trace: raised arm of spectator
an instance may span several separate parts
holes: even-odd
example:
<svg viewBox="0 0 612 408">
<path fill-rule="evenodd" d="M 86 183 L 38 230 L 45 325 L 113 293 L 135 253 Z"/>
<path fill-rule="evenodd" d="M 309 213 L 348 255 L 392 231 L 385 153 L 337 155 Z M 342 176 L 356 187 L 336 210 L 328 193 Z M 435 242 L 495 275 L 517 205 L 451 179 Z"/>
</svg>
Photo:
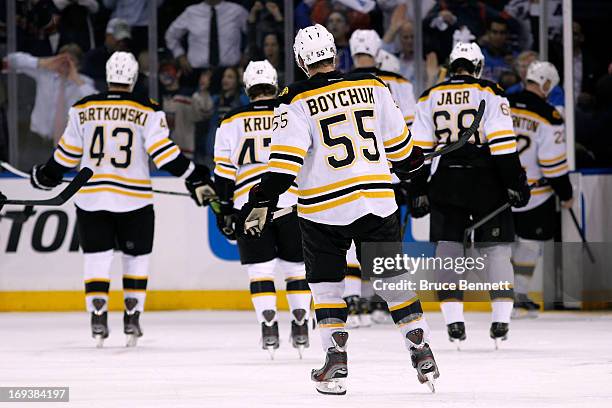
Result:
<svg viewBox="0 0 612 408">
<path fill-rule="evenodd" d="M 398 33 L 402 25 L 405 20 L 406 6 L 405 4 L 401 4 L 396 7 L 391 16 L 389 27 L 385 33 L 383 37 L 383 41 L 385 45 L 389 44 L 393 44 Z"/>
<path fill-rule="evenodd" d="M 35 77 L 39 75 L 41 69 L 52 71 L 57 71 L 60 65 L 63 63 L 64 57 L 60 55 L 51 57 L 41 58 L 36 57 L 24 52 L 10 53 L 6 58 L 7 63 L 9 68 L 16 70 L 17 72 L 25 74 L 32 77 Z"/>
</svg>

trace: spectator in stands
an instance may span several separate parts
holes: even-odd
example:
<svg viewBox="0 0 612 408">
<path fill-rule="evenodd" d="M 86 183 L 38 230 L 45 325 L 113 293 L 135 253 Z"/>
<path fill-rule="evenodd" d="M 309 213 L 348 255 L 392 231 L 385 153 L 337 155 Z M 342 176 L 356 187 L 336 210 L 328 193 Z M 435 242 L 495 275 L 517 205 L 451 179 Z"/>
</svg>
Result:
<svg viewBox="0 0 612 408">
<path fill-rule="evenodd" d="M 515 70 L 518 74 L 521 81 L 507 88 L 506 91 L 508 95 L 521 92 L 525 86 L 525 80 L 528 66 L 534 61 L 539 59 L 537 52 L 532 51 L 524 51 L 518 55 L 515 66 Z M 548 97 L 548 102 L 557 108 L 562 114 L 565 106 L 564 98 L 565 98 L 563 89 L 558 84 L 550 93 Z M 486 66 L 486 59 L 485 64 Z"/>
<path fill-rule="evenodd" d="M 487 21 L 504 17 L 511 25 L 511 30 L 514 31 L 518 28 L 515 21 L 509 16 L 500 12 L 480 1 L 470 0 L 439 0 L 437 5 L 433 7 L 423 22 L 424 36 L 428 41 L 428 47 L 435 49 L 439 59 L 444 60 L 447 58 L 453 45 L 453 35 L 456 29 L 460 29 L 465 26 L 477 39 L 485 34 Z"/>
<path fill-rule="evenodd" d="M 79 73 L 78 68 L 82 53 L 77 44 L 67 44 L 61 48 L 59 53 L 52 57 L 38 58 L 26 53 L 20 52 L 9 54 L 3 62 L 5 66 L 32 77 L 36 82 L 36 90 L 35 101 L 31 116 L 30 127 L 31 133 L 20 136 L 20 146 L 26 154 L 34 154 L 39 153 L 46 157 L 53 146 L 60 139 L 66 126 L 68 111 L 73 104 L 82 98 L 96 92 L 91 79 Z M 33 149 L 32 146 L 39 146 L 43 144 L 46 149 Z M 32 160 L 41 159 L 33 156 Z"/>
<path fill-rule="evenodd" d="M 143 49 L 147 48 L 148 40 L 149 5 L 155 1 L 157 7 L 161 6 L 164 0 L 102 0 L 104 7 L 112 11 L 111 18 L 119 18 L 127 22 L 131 28 L 131 41 L 130 45 L 135 55 L 138 55 Z"/>
<path fill-rule="evenodd" d="M 128 42 L 131 38 L 131 32 L 130 27 L 127 22 L 118 18 L 110 19 L 106 27 L 105 40 L 103 45 L 87 52 L 84 57 L 83 72 L 94 80 L 97 88 L 102 91 L 107 89 L 105 69 L 106 62 L 111 55 L 116 51 L 129 51 L 129 46 Z"/>
<path fill-rule="evenodd" d="M 266 33 L 263 38 L 263 43 L 261 47 L 259 47 L 254 44 L 249 46 L 252 50 L 250 53 L 250 60 L 258 60 L 267 59 L 273 66 L 277 70 L 279 86 L 284 85 L 284 61 L 282 51 L 282 43 L 280 35 L 276 32 L 269 33 Z"/>
<path fill-rule="evenodd" d="M 328 31 L 333 35 L 337 49 L 336 66 L 339 71 L 344 72 L 348 72 L 352 70 L 352 66 L 353 64 L 349 46 L 349 37 L 350 29 L 346 15 L 338 11 L 333 11 L 327 18 L 325 25 Z"/>
<path fill-rule="evenodd" d="M 17 49 L 22 50 L 27 50 L 31 55 L 41 57 L 55 55 L 58 50 L 59 37 L 58 28 L 60 18 L 56 8 L 51 0 L 34 2 L 17 2 L 18 7 L 16 16 L 17 28 L 17 38 L 18 44 Z"/>
<path fill-rule="evenodd" d="M 178 61 L 184 74 L 191 74 L 194 85 L 202 70 L 209 68 L 235 66 L 241 61 L 241 34 L 246 33 L 248 13 L 246 9 L 237 4 L 220 0 L 206 0 L 200 3 L 189 7 L 170 25 L 165 34 L 166 44 Z M 182 39 L 187 34 L 187 51 L 182 44 Z"/>
<path fill-rule="evenodd" d="M 376 3 L 374 0 L 316 0 L 312 6 L 311 16 L 312 24 L 316 23 L 325 25 L 332 12 L 339 12 L 343 14 L 349 27 L 349 32 L 359 29 L 372 29 L 372 22 L 368 13 L 375 9 Z"/>
<path fill-rule="evenodd" d="M 214 107 L 210 122 L 209 131 L 204 146 L 205 163 L 212 166 L 214 147 L 214 143 L 217 126 L 226 114 L 231 110 L 238 107 L 249 104 L 249 98 L 243 91 L 239 78 L 240 78 L 238 70 L 233 67 L 228 67 L 223 72 L 221 83 L 221 92 L 217 95 L 213 95 L 212 99 Z"/>
<path fill-rule="evenodd" d="M 254 2 L 253 6 L 250 11 L 248 18 L 248 34 L 249 44 L 250 48 L 254 44 L 261 45 L 264 40 L 264 36 L 270 33 L 283 33 L 284 29 L 284 18 L 280 8 L 276 1 L 272 1 L 268 0 L 264 2 L 259 0 Z"/>
<path fill-rule="evenodd" d="M 60 47 L 66 44 L 73 43 L 79 45 L 82 51 L 86 52 L 95 47 L 95 42 L 91 18 L 91 15 L 98 13 L 99 5 L 96 0 L 52 0 L 58 11 L 60 20 L 59 29 L 60 38 L 58 43 Z"/>
<path fill-rule="evenodd" d="M 495 82 L 499 82 L 503 73 L 512 70 L 512 62 L 514 57 L 516 57 L 516 53 L 511 50 L 508 40 L 508 25 L 506 20 L 499 18 L 489 20 L 487 31 L 481 42 L 481 47 L 485 60 L 485 65 L 483 70 L 482 77 Z"/>
<path fill-rule="evenodd" d="M 212 99 L 208 91 L 208 85 L 202 86 L 198 92 L 192 93 L 189 88 L 180 85 L 181 69 L 174 59 L 160 62 L 159 79 L 162 86 L 161 95 L 161 102 L 162 108 L 166 114 L 169 128 L 172 132 L 172 138 L 189 158 L 193 158 L 195 150 L 195 123 L 211 116 L 213 105 Z"/>
</svg>

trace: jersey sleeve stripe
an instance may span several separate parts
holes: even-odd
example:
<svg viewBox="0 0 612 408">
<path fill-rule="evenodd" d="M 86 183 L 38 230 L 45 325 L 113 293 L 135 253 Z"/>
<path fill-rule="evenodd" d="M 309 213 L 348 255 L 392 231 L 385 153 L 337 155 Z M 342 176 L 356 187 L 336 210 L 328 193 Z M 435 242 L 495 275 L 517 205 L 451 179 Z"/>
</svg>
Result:
<svg viewBox="0 0 612 408">
<path fill-rule="evenodd" d="M 409 134 L 408 126 L 404 126 L 404 128 L 402 132 L 403 133 L 398 136 L 393 138 L 382 142 L 385 148 L 388 148 L 396 144 L 403 142 Z"/>
<path fill-rule="evenodd" d="M 507 142 L 495 145 L 490 147 L 490 150 L 492 154 L 504 154 L 516 152 L 516 148 L 517 146 L 516 141 L 509 141 L 511 142 Z"/>
<path fill-rule="evenodd" d="M 549 159 L 538 159 L 539 163 L 544 164 L 555 163 L 566 159 L 566 153 L 562 153 L 562 154 L 556 157 Z"/>
<path fill-rule="evenodd" d="M 61 150 L 64 156 L 69 157 L 75 159 L 80 159 L 82 156 L 82 154 L 80 154 L 72 153 L 63 148 L 59 143 L 57 146 L 57 149 Z"/>
<path fill-rule="evenodd" d="M 563 164 L 558 167 L 557 167 L 550 169 L 541 169 L 542 173 L 547 177 L 554 177 L 559 176 L 565 174 L 568 170 L 569 168 L 567 164 Z"/>
<path fill-rule="evenodd" d="M 303 165 L 304 161 L 302 157 L 297 157 L 297 156 L 278 153 L 271 153 L 269 157 L 269 160 L 283 161 L 288 162 L 292 162 L 296 163 L 300 165 Z"/>
<path fill-rule="evenodd" d="M 171 142 L 156 150 L 151 155 L 150 153 L 150 157 L 154 160 L 155 160 L 155 158 L 174 146 L 177 146 L 172 142 Z"/>
<path fill-rule="evenodd" d="M 225 177 L 229 176 L 229 178 L 234 179 L 236 174 L 236 170 L 230 170 L 226 168 L 223 168 L 221 165 L 217 164 L 214 169 L 214 173 L 220 176 Z"/>
<path fill-rule="evenodd" d="M 214 159 L 215 162 L 218 163 L 223 163 L 232 164 L 231 160 L 228 158 L 219 156 L 215 156 Z"/>
<path fill-rule="evenodd" d="M 514 135 L 512 136 L 498 137 L 493 140 L 489 141 L 488 143 L 490 146 L 503 143 L 509 142 L 516 141 L 516 137 Z"/>
<path fill-rule="evenodd" d="M 276 170 L 276 172 L 286 173 L 288 174 L 297 175 L 302 167 L 300 165 L 296 165 L 283 162 L 282 161 L 270 160 L 268 164 L 269 167 Z"/>
<path fill-rule="evenodd" d="M 273 152 L 287 153 L 291 154 L 298 155 L 303 159 L 306 155 L 306 151 L 297 147 L 292 146 L 280 145 L 272 145 L 270 151 Z"/>
<path fill-rule="evenodd" d="M 410 123 L 414 121 L 415 117 L 414 115 L 408 115 L 410 116 L 405 116 L 404 119 L 405 122 Z"/>
<path fill-rule="evenodd" d="M 412 138 L 410 140 L 407 146 L 401 150 L 397 152 L 391 153 L 387 153 L 387 159 L 391 161 L 399 161 L 403 160 L 408 157 L 412 152 L 414 143 Z"/>
<path fill-rule="evenodd" d="M 385 147 L 385 152 L 388 154 L 396 152 L 401 150 L 404 148 L 414 140 L 411 138 L 405 138 L 401 143 L 393 145 L 394 146 L 389 147 Z"/>
<path fill-rule="evenodd" d="M 498 137 L 509 136 L 513 136 L 515 135 L 513 130 L 501 130 L 499 131 L 493 132 L 489 134 L 486 135 L 487 140 L 492 140 Z"/>
<path fill-rule="evenodd" d="M 65 142 L 62 137 L 59 142 L 58 145 L 60 145 L 67 151 L 69 151 L 76 154 L 81 154 L 82 156 L 83 150 L 83 149 L 79 147 L 71 145 Z"/>
<path fill-rule="evenodd" d="M 148 148 L 147 147 L 147 152 L 151 155 L 157 149 L 161 146 L 166 144 L 168 143 L 172 143 L 170 139 L 166 138 L 160 140 L 152 145 Z"/>
<path fill-rule="evenodd" d="M 65 167 L 74 167 L 79 164 L 80 160 L 81 159 L 72 159 L 66 156 L 58 149 L 56 149 L 54 153 L 54 158 L 57 162 Z"/>
<path fill-rule="evenodd" d="M 159 156 L 154 159 L 155 164 L 158 168 L 161 167 L 168 162 L 175 158 L 180 152 L 178 146 L 174 145 L 173 147 L 166 152 Z"/>
<path fill-rule="evenodd" d="M 260 174 L 266 171 L 268 167 L 267 165 L 263 165 L 244 171 L 240 171 L 237 177 L 237 182 L 240 182 L 251 176 L 255 174 Z"/>
</svg>

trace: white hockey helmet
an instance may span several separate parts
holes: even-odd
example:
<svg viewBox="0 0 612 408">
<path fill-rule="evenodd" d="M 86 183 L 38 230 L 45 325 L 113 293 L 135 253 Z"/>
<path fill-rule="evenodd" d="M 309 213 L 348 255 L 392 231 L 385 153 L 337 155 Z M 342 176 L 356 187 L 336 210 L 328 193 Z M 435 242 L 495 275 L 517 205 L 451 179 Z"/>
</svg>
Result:
<svg viewBox="0 0 612 408">
<path fill-rule="evenodd" d="M 336 48 L 333 36 L 326 28 L 319 24 L 298 30 L 293 47 L 295 56 L 296 62 L 301 69 L 308 75 L 307 66 L 311 65 L 319 61 L 336 57 Z"/>
<path fill-rule="evenodd" d="M 128 85 L 130 86 L 130 92 L 132 91 L 137 79 L 138 75 L 139 66 L 137 61 L 133 54 L 129 52 L 124 52 L 118 51 L 113 53 L 106 63 L 106 82 L 109 83 Z"/>
<path fill-rule="evenodd" d="M 547 97 L 554 87 L 558 85 L 560 78 L 556 67 L 550 62 L 541 61 L 535 60 L 527 68 L 526 80 L 531 81 L 539 85 L 540 88 L 544 93 Z"/>
<path fill-rule="evenodd" d="M 278 78 L 276 70 L 268 60 L 263 60 L 261 61 L 250 61 L 246 68 L 243 75 L 243 81 L 245 85 L 245 88 L 248 92 L 248 89 L 255 85 L 264 84 L 270 85 L 276 88 L 278 87 Z"/>
<path fill-rule="evenodd" d="M 451 66 L 454 61 L 461 59 L 465 59 L 470 62 L 474 65 L 474 75 L 476 78 L 480 78 L 484 65 L 484 56 L 480 48 L 477 43 L 458 42 L 454 47 L 449 57 Z"/>
<path fill-rule="evenodd" d="M 378 64 L 378 68 L 383 71 L 391 72 L 396 74 L 400 74 L 400 62 L 398 58 L 393 54 L 388 52 L 383 49 L 378 51 L 378 55 L 376 60 Z"/>
<path fill-rule="evenodd" d="M 349 41 L 351 56 L 355 56 L 357 54 L 366 54 L 374 58 L 376 58 L 381 47 L 381 39 L 377 32 L 374 30 L 357 29 L 352 34 Z"/>
</svg>

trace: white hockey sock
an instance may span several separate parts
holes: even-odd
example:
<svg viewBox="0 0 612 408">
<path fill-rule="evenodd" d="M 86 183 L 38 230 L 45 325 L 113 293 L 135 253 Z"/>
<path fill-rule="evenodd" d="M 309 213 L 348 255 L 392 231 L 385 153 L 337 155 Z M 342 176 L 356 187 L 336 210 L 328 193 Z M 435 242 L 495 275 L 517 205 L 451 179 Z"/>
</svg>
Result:
<svg viewBox="0 0 612 408">
<path fill-rule="evenodd" d="M 332 334 L 338 331 L 345 331 L 345 325 L 347 317 L 347 307 L 342 297 L 344 290 L 344 285 L 342 281 L 339 282 L 330 282 L 310 283 L 312 294 L 314 300 L 316 317 L 321 338 L 323 350 L 326 352 L 329 348 L 333 347 Z"/>
<path fill-rule="evenodd" d="M 513 307 L 513 301 L 509 300 L 500 300 L 492 301 L 492 322 L 509 323 Z"/>
<path fill-rule="evenodd" d="M 286 287 L 287 299 L 290 311 L 292 312 L 297 309 L 303 309 L 306 313 L 304 319 L 308 320 L 310 316 L 311 292 L 305 277 L 305 267 L 303 262 L 291 262 L 278 259 L 277 262 L 277 268 L 283 272 L 286 282 Z"/>
<path fill-rule="evenodd" d="M 103 312 L 108 310 L 108 294 L 110 286 L 110 269 L 113 258 L 113 250 L 93 253 L 86 253 L 83 255 L 84 265 L 84 276 L 86 300 L 86 310 L 89 312 L 97 311 L 94 305 L 94 299 L 100 299 L 104 300 L 103 305 L 99 310 Z"/>
<path fill-rule="evenodd" d="M 343 297 L 345 298 L 351 296 L 361 296 L 361 278 L 356 276 L 351 275 L 347 275 L 344 280 L 344 292 Z"/>
<path fill-rule="evenodd" d="M 264 310 L 272 310 L 277 312 L 277 300 L 274 279 L 274 270 L 277 260 L 275 259 L 271 261 L 255 264 L 246 265 L 250 281 L 250 289 L 252 301 L 258 322 L 262 323 L 266 321 L 263 315 Z M 277 318 L 275 313 L 274 321 Z"/>
<path fill-rule="evenodd" d="M 446 325 L 457 322 L 463 322 L 465 321 L 463 312 L 464 308 L 463 302 L 451 301 L 445 301 L 440 304 Z"/>
<path fill-rule="evenodd" d="M 122 258 L 123 266 L 123 282 L 124 302 L 125 308 L 128 312 L 135 311 L 143 312 L 146 298 L 146 290 L 148 281 L 149 263 L 150 255 L 134 256 L 123 254 Z"/>
</svg>

